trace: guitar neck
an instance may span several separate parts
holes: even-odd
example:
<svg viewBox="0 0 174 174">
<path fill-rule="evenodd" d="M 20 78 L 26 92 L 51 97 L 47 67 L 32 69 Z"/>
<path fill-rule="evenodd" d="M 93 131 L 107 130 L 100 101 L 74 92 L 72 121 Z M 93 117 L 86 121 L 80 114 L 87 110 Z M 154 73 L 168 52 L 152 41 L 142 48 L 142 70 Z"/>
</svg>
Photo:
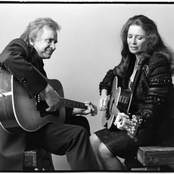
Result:
<svg viewBox="0 0 174 174">
<path fill-rule="evenodd" d="M 72 108 L 76 108 L 87 109 L 87 106 L 83 103 L 71 100 L 63 98 L 60 98 L 60 104 L 59 102 L 60 106 L 62 106 Z"/>
</svg>

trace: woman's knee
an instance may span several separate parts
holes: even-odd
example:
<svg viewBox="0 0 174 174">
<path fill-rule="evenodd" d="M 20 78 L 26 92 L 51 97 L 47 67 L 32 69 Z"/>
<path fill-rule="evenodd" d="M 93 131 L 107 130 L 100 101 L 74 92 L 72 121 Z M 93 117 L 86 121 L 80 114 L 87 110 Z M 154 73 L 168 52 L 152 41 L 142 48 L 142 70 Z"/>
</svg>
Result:
<svg viewBox="0 0 174 174">
<path fill-rule="evenodd" d="M 98 153 L 99 157 L 103 160 L 107 160 L 109 158 L 113 156 L 113 155 L 104 143 L 100 143 L 99 147 L 98 148 Z"/>
<path fill-rule="evenodd" d="M 112 155 L 111 153 L 104 143 L 102 143 L 96 134 L 92 134 L 90 137 L 90 141 L 93 148 L 98 155 L 99 157 L 103 159 L 108 157 Z"/>
<path fill-rule="evenodd" d="M 90 141 L 92 146 L 94 147 L 94 146 L 98 148 L 98 147 L 101 142 L 97 135 L 96 134 L 92 134 L 90 137 Z"/>
</svg>

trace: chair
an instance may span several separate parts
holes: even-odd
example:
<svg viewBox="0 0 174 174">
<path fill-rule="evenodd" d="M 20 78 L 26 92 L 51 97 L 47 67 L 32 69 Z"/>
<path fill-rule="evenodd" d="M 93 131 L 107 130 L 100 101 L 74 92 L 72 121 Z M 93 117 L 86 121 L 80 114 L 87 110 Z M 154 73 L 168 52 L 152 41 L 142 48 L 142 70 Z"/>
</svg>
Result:
<svg viewBox="0 0 174 174">
<path fill-rule="evenodd" d="M 139 147 L 137 154 L 137 157 L 132 158 L 128 159 L 125 160 L 125 164 L 129 171 L 158 171 L 167 172 L 174 171 L 174 147 L 155 146 L 149 146 L 145 147 Z"/>
<path fill-rule="evenodd" d="M 156 146 L 151 146 L 147 147 L 139 147 L 138 151 L 137 156 L 138 161 L 142 164 L 146 171 L 154 170 L 159 171 L 173 171 L 174 161 L 174 147 L 170 147 Z"/>
<path fill-rule="evenodd" d="M 164 117 L 166 114 L 167 116 L 165 120 L 161 126 L 158 131 L 158 133 L 161 137 L 165 137 L 165 138 L 158 146 L 140 147 L 139 148 L 136 157 L 128 159 L 125 160 L 125 165 L 127 166 L 128 170 L 135 171 L 137 170 L 142 171 L 162 171 L 166 172 L 170 171 L 174 171 L 174 86 L 173 89 L 170 94 L 170 104 L 167 106 L 165 108 L 166 113 L 164 113 Z"/>
<path fill-rule="evenodd" d="M 125 160 L 125 164 L 130 171 L 161 171 L 165 172 L 174 171 L 174 117 L 173 119 L 174 113 L 167 122 L 164 122 L 164 124 L 159 131 L 161 137 L 165 137 L 165 139 L 157 146 L 153 146 L 139 147 L 136 157 L 128 159 Z"/>
</svg>

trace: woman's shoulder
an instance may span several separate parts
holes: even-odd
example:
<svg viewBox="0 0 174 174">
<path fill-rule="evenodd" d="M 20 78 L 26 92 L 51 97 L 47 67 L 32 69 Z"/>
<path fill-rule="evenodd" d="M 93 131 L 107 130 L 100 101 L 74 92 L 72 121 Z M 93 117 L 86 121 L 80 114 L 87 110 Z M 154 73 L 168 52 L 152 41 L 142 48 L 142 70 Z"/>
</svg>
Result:
<svg viewBox="0 0 174 174">
<path fill-rule="evenodd" d="M 168 59 L 169 55 L 167 53 L 158 51 L 159 52 L 154 52 L 151 56 L 149 60 L 149 65 L 154 65 L 158 63 L 171 63 L 169 61 L 169 57 Z"/>
<path fill-rule="evenodd" d="M 155 74 L 164 73 L 162 74 L 171 73 L 171 63 L 166 54 L 165 54 L 161 52 L 155 52 L 150 58 L 148 63 L 148 67 L 150 71 L 153 75 Z"/>
</svg>

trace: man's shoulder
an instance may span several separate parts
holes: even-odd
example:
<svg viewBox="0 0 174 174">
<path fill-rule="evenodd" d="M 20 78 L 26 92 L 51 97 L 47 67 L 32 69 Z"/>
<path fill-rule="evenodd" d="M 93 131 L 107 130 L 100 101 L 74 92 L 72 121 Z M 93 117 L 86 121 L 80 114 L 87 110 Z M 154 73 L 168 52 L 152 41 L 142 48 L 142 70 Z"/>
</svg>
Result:
<svg viewBox="0 0 174 174">
<path fill-rule="evenodd" d="M 11 41 L 10 42 L 8 45 L 15 45 L 13 44 L 20 45 L 26 47 L 27 47 L 27 45 L 23 39 L 19 38 L 16 38 Z"/>
<path fill-rule="evenodd" d="M 19 38 L 14 38 L 16 39 L 11 40 L 7 46 L 6 47 L 7 50 L 11 49 L 10 50 L 12 49 L 10 48 L 16 48 L 14 49 L 18 50 L 22 52 L 25 52 L 27 55 L 30 51 L 30 48 L 23 39 Z"/>
<path fill-rule="evenodd" d="M 32 51 L 23 39 L 19 38 L 14 38 L 16 39 L 11 40 L 6 46 L 2 52 L 1 54 L 7 54 L 5 53 L 13 51 L 18 52 L 22 52 L 20 53 L 26 56 L 24 57 L 28 57 L 31 51 Z"/>
</svg>

